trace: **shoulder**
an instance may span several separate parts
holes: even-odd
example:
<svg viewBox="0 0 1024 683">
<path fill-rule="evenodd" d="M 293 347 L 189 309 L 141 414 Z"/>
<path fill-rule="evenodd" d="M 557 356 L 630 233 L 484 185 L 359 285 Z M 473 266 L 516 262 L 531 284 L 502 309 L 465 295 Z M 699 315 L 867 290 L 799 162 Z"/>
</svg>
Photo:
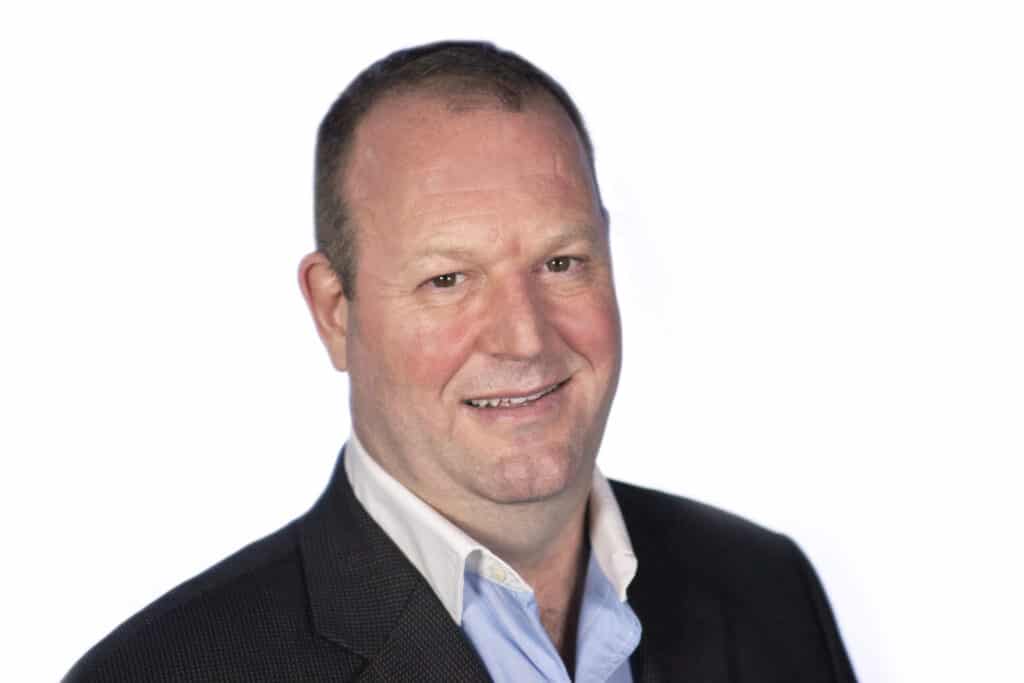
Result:
<svg viewBox="0 0 1024 683">
<path fill-rule="evenodd" d="M 666 598 L 671 586 L 684 584 L 720 602 L 733 615 L 777 614 L 809 607 L 808 580 L 813 571 L 800 549 L 789 538 L 729 512 L 689 499 L 634 486 L 615 483 L 614 488 L 640 565 L 639 582 L 644 590 Z"/>
<path fill-rule="evenodd" d="M 787 537 L 730 512 L 690 499 L 619 482 L 613 482 L 613 489 L 627 525 L 631 541 L 641 564 L 660 578 L 684 575 L 691 581 L 712 590 L 723 598 L 742 602 L 750 599 L 752 594 L 774 592 L 783 584 L 799 591 L 803 573 L 810 567 L 796 543 Z"/>
<path fill-rule="evenodd" d="M 737 556 L 766 555 L 789 552 L 793 544 L 788 538 L 740 516 L 698 501 L 613 480 L 612 487 L 635 545 L 658 547 L 662 552 L 683 551 L 693 557 L 702 557 L 701 562 L 714 562 L 726 559 L 735 560 Z"/>
<path fill-rule="evenodd" d="M 265 667 L 281 648 L 280 642 L 306 638 L 308 617 L 296 522 L 244 548 L 164 595 L 122 624 L 83 656 L 67 676 L 65 681 L 217 680 L 222 677 L 236 679 L 253 660 L 244 653 L 259 653 L 259 665 Z"/>
<path fill-rule="evenodd" d="M 824 591 L 807 557 L 791 539 L 732 513 L 689 499 L 618 482 L 611 482 L 640 565 L 629 595 L 646 625 L 657 632 L 676 633 L 686 630 L 712 633 L 718 624 L 732 670 L 753 672 L 782 671 L 780 680 L 854 680 L 849 662 Z M 686 620 L 695 618 L 700 617 L 700 624 L 686 629 Z"/>
</svg>

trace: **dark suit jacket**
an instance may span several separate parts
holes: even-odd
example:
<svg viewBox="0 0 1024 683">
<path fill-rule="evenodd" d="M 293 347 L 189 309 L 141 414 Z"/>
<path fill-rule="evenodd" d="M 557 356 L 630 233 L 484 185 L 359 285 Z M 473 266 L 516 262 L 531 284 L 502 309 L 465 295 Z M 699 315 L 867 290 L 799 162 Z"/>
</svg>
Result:
<svg viewBox="0 0 1024 683">
<path fill-rule="evenodd" d="M 422 577 L 355 499 L 340 460 L 329 487 L 309 512 L 280 531 L 253 544 L 162 597 L 107 636 L 75 665 L 64 680 L 71 682 L 226 681 L 487 681 L 487 673 L 475 652 Z M 661 681 L 818 683 L 855 680 L 823 590 L 807 560 L 790 540 L 724 512 L 688 500 L 613 482 L 640 565 L 627 597 L 643 625 L 643 638 L 631 661 L 637 683 Z"/>
</svg>

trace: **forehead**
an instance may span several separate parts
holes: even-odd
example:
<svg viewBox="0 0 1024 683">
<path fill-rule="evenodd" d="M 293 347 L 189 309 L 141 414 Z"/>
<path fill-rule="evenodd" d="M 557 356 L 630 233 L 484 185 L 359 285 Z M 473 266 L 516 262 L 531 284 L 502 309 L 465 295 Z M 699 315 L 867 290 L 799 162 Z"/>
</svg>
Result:
<svg viewBox="0 0 1024 683">
<path fill-rule="evenodd" d="M 534 98 L 516 112 L 478 100 L 468 108 L 436 95 L 405 94 L 388 97 L 375 105 L 358 126 L 344 180 L 344 195 L 349 205 L 401 212 L 424 209 L 426 205 L 478 198 L 497 193 L 522 195 L 537 200 L 563 200 L 573 196 L 577 202 L 596 204 L 596 194 L 586 154 L 575 128 L 560 106 L 548 98 Z"/>
</svg>

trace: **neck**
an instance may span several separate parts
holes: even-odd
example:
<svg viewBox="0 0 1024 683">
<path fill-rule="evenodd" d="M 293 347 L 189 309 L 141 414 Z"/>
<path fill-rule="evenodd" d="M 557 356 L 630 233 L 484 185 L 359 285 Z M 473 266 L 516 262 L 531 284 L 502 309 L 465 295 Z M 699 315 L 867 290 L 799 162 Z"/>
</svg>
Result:
<svg viewBox="0 0 1024 683">
<path fill-rule="evenodd" d="M 514 506 L 503 513 L 500 526 L 481 525 L 481 515 L 473 516 L 470 521 L 452 518 L 453 522 L 509 564 L 533 589 L 542 624 L 555 647 L 560 654 L 571 677 L 574 672 L 576 636 L 589 552 L 587 537 L 587 507 L 589 496 L 572 497 L 573 506 L 565 510 L 564 516 L 554 517 L 559 508 L 555 501 L 547 501 L 518 509 Z M 528 507 L 539 506 L 543 515 Z"/>
<path fill-rule="evenodd" d="M 573 675 L 576 656 L 576 639 L 580 609 L 582 602 L 589 552 L 589 545 L 585 534 L 586 518 L 586 514 L 580 523 L 574 527 L 582 532 L 574 540 L 565 542 L 564 551 L 551 558 L 549 563 L 536 567 L 514 567 L 534 590 L 541 621 L 549 637 L 561 656 L 571 679 Z"/>
</svg>

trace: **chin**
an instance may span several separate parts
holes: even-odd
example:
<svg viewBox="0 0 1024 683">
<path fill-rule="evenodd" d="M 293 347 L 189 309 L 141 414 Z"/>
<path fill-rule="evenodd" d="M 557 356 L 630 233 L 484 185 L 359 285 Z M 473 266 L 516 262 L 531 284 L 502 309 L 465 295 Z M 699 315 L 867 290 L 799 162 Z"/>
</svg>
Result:
<svg viewBox="0 0 1024 683">
<path fill-rule="evenodd" d="M 505 504 L 526 503 L 551 499 L 576 488 L 585 472 L 583 453 L 563 447 L 559 448 L 534 450 L 525 454 L 521 451 L 503 458 L 495 464 L 490 481 L 484 482 L 486 490 L 481 492 L 492 501 Z"/>
</svg>

